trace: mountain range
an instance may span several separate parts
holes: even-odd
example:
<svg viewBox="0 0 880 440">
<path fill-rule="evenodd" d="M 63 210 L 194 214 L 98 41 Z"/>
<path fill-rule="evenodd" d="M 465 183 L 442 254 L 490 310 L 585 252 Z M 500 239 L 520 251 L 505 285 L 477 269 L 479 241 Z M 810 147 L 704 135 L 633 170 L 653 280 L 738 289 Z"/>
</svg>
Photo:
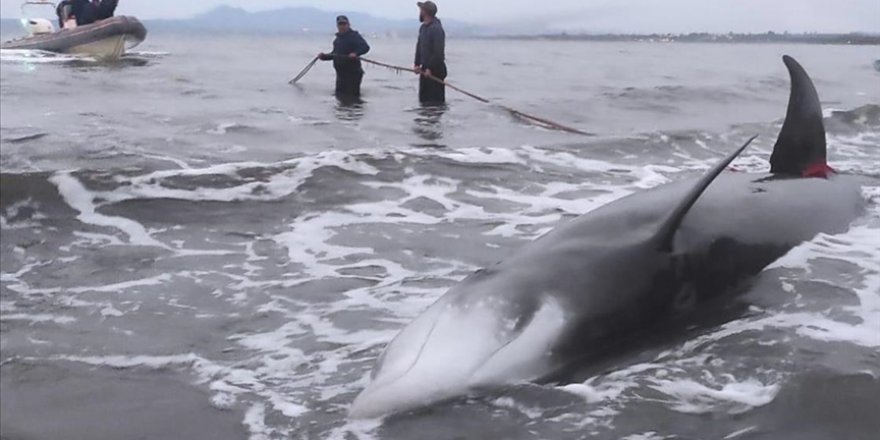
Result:
<svg viewBox="0 0 880 440">
<path fill-rule="evenodd" d="M 335 30 L 335 17 L 342 12 L 328 11 L 310 7 L 291 7 L 273 10 L 250 12 L 244 9 L 228 6 L 220 6 L 198 15 L 183 19 L 149 19 L 143 20 L 150 33 L 172 32 L 307 35 L 313 34 L 325 36 Z M 453 37 L 492 36 L 514 36 L 559 39 L 585 39 L 602 40 L 607 38 L 630 40 L 634 38 L 652 40 L 650 35 L 622 35 L 618 32 L 577 33 L 570 35 L 552 28 L 551 23 L 535 18 L 527 22 L 520 22 L 497 26 L 479 25 L 451 19 L 442 20 L 447 34 Z M 418 24 L 414 15 L 412 19 L 391 19 L 378 17 L 365 13 L 351 12 L 347 14 L 354 28 L 368 35 L 411 36 L 418 32 Z M 7 36 L 18 36 L 23 33 L 18 18 L 1 18 L 0 23 L 0 34 Z M 839 44 L 850 44 L 850 36 L 855 35 L 862 42 L 861 36 L 867 35 L 874 37 L 869 44 L 876 44 L 877 34 L 838 34 Z M 766 42 L 766 38 L 756 35 L 741 40 L 753 42 Z M 797 42 L 817 42 L 808 33 Z M 711 41 L 725 40 L 721 34 L 721 38 L 711 38 Z M 772 41 L 782 40 L 777 36 Z M 691 41 L 686 39 L 674 41 Z"/>
<path fill-rule="evenodd" d="M 308 7 L 293 7 L 273 10 L 250 12 L 244 9 L 230 6 L 221 6 L 198 15 L 184 19 L 148 19 L 143 21 L 150 32 L 174 31 L 185 32 L 209 32 L 271 34 L 325 34 L 335 29 L 335 18 L 344 12 L 329 11 Z M 352 12 L 347 14 L 354 28 L 364 33 L 411 35 L 418 32 L 418 23 L 415 18 L 406 20 L 399 20 L 383 18 L 364 13 Z M 443 21 L 445 28 L 450 35 L 469 36 L 494 34 L 494 30 L 489 28 L 451 19 Z M 21 29 L 18 19 L 3 18 L 0 22 L 2 33 L 17 32 Z"/>
</svg>

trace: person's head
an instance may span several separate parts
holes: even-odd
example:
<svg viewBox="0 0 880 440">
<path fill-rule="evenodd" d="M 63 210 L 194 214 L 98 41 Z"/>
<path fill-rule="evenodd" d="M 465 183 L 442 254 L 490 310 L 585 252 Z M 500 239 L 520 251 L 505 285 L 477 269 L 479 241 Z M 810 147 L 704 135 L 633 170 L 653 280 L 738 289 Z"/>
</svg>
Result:
<svg viewBox="0 0 880 440">
<path fill-rule="evenodd" d="M 437 5 L 432 1 L 427 1 L 423 2 L 417 2 L 420 12 L 420 16 L 419 17 L 421 23 L 428 20 L 433 20 L 436 16 L 438 9 Z"/>
<path fill-rule="evenodd" d="M 344 15 L 341 15 L 336 18 L 337 28 L 338 32 L 346 32 L 350 30 L 350 23 L 348 18 Z"/>
</svg>

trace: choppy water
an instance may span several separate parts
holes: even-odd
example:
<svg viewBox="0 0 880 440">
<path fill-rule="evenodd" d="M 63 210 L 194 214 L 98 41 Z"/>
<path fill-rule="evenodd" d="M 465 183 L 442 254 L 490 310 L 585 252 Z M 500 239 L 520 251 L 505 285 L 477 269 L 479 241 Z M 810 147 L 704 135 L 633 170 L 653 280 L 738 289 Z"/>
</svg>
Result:
<svg viewBox="0 0 880 440">
<path fill-rule="evenodd" d="M 326 42 L 271 38 L 158 36 L 130 59 L 114 65 L 27 52 L 3 51 L 0 73 L 0 225 L 2 229 L 0 307 L 2 438 L 138 438 L 533 439 L 870 439 L 880 430 L 875 411 L 880 401 L 880 75 L 873 69 L 876 47 L 610 44 L 450 40 L 450 81 L 508 105 L 598 134 L 592 138 L 546 131 L 454 94 L 446 111 L 419 109 L 413 76 L 368 68 L 363 105 L 341 106 L 330 95 L 330 66 L 318 65 L 296 89 L 285 84 Z M 395 332 L 470 271 L 499 259 L 563 221 L 625 195 L 700 172 L 751 134 L 762 135 L 735 166 L 744 170 L 764 170 L 787 102 L 788 80 L 780 56 L 795 55 L 813 76 L 827 113 L 830 163 L 838 170 L 862 175 L 869 211 L 844 235 L 823 235 L 796 248 L 757 278 L 747 294 L 688 334 L 640 347 L 599 375 L 571 385 L 513 387 L 379 422 L 348 422 L 346 408 L 367 382 L 372 363 Z M 410 41 L 374 40 L 374 59 L 407 65 Z"/>
</svg>

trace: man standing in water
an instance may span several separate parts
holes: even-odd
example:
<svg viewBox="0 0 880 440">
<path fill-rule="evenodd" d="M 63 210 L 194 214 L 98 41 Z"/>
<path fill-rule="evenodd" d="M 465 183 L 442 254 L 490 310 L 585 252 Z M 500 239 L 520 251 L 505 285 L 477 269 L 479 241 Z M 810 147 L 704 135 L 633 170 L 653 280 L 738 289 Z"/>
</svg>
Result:
<svg viewBox="0 0 880 440">
<path fill-rule="evenodd" d="M 447 70 L 445 62 L 445 32 L 440 21 L 436 16 L 439 8 L 433 1 L 417 2 L 420 12 L 420 20 L 421 24 L 415 56 L 414 71 L 420 75 L 419 100 L 424 104 L 441 104 L 445 102 L 445 85 L 429 77 L 432 76 L 444 80 L 447 76 Z"/>
<path fill-rule="evenodd" d="M 335 93 L 338 98 L 360 98 L 360 88 L 364 72 L 359 57 L 369 52 L 370 47 L 363 37 L 356 31 L 352 30 L 348 19 L 345 15 L 341 15 L 336 18 L 338 32 L 333 43 L 333 49 L 330 54 L 320 53 L 317 58 L 325 61 L 333 60 L 337 76 Z"/>
</svg>

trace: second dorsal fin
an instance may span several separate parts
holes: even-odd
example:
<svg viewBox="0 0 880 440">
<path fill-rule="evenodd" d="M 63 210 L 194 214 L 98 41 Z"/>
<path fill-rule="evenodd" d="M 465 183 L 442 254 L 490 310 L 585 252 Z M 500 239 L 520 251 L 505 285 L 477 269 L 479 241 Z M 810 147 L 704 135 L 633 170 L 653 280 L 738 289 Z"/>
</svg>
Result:
<svg viewBox="0 0 880 440">
<path fill-rule="evenodd" d="M 671 252 L 675 234 L 679 228 L 684 218 L 688 212 L 704 192 L 715 179 L 731 162 L 743 152 L 757 136 L 757 134 L 749 139 L 740 147 L 715 165 L 697 182 L 661 225 L 654 238 L 658 250 L 665 252 Z"/>
</svg>

